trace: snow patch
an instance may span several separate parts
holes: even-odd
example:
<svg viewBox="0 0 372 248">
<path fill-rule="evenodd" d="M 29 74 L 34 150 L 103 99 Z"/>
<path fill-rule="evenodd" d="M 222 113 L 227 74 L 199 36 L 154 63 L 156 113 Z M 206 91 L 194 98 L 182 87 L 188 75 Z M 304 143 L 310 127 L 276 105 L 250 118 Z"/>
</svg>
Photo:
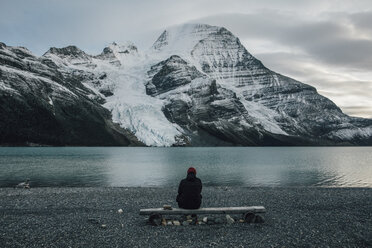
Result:
<svg viewBox="0 0 372 248">
<path fill-rule="evenodd" d="M 52 106 L 54 106 L 53 101 L 48 95 L 49 102 L 48 100 L 48 103 Z"/>
<path fill-rule="evenodd" d="M 244 106 L 248 112 L 249 115 L 255 119 L 256 123 L 261 125 L 266 131 L 276 134 L 288 135 L 285 131 L 281 129 L 279 125 L 274 121 L 273 121 L 275 117 L 279 117 L 280 115 L 276 112 L 268 108 L 267 108 L 261 104 L 243 99 L 240 99 Z"/>
<path fill-rule="evenodd" d="M 67 88 L 53 81 L 48 78 L 40 76 L 36 74 L 26 71 L 8 67 L 6 66 L 0 65 L 0 70 L 13 74 L 19 75 L 25 78 L 27 78 L 31 80 L 36 80 L 45 82 L 51 85 L 54 90 L 62 91 L 74 97 L 78 98 L 78 96 Z"/>
<path fill-rule="evenodd" d="M 358 137 L 365 138 L 371 137 L 372 135 L 372 127 L 362 127 L 364 128 L 347 129 L 343 129 L 331 132 L 329 135 L 331 137 L 337 137 L 341 139 L 350 139 Z"/>
</svg>

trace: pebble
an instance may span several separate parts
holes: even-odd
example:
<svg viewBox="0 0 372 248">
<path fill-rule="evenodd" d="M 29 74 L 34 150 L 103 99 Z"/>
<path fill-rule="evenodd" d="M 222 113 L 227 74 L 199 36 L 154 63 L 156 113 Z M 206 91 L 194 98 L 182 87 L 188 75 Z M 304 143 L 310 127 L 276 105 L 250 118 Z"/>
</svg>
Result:
<svg viewBox="0 0 372 248">
<path fill-rule="evenodd" d="M 216 224 L 223 224 L 224 222 L 222 218 L 216 218 L 215 221 Z"/>
<path fill-rule="evenodd" d="M 181 224 L 178 220 L 174 220 L 173 223 L 173 225 L 178 226 L 182 225 Z"/>
<path fill-rule="evenodd" d="M 122 208 L 121 210 L 120 208 L 118 211 L 119 214 L 122 214 L 123 212 Z"/>
<path fill-rule="evenodd" d="M 171 205 L 163 205 L 163 209 L 166 210 L 172 210 L 172 209 Z"/>
<path fill-rule="evenodd" d="M 105 228 L 104 229 L 108 226 L 106 224 L 102 224 L 101 227 L 101 228 Z"/>
<path fill-rule="evenodd" d="M 201 220 L 205 223 L 209 222 L 208 221 L 208 217 L 205 217 Z"/>
<path fill-rule="evenodd" d="M 94 224 L 99 224 L 100 220 L 98 219 L 92 218 L 88 218 L 88 221 Z"/>
<path fill-rule="evenodd" d="M 215 223 L 215 218 L 211 217 L 208 217 L 207 222 L 208 225 L 211 225 Z"/>
<path fill-rule="evenodd" d="M 228 224 L 232 224 L 236 221 L 229 215 L 226 215 L 226 221 Z"/>
<path fill-rule="evenodd" d="M 165 224 L 168 225 L 173 225 L 172 221 L 169 221 Z"/>
</svg>

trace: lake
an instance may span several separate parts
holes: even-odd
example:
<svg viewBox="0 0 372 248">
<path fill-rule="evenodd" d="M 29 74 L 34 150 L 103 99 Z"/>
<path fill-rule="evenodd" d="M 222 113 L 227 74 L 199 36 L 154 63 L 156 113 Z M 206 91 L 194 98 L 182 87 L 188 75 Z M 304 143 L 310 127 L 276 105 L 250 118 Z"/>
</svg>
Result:
<svg viewBox="0 0 372 248">
<path fill-rule="evenodd" d="M 180 180 L 184 177 L 189 166 L 194 166 L 197 170 L 197 175 L 206 186 L 307 186 L 334 187 L 372 187 L 372 147 L 233 147 L 169 148 L 116 147 L 0 147 L 0 187 L 11 187 L 27 178 L 31 179 L 31 187 L 40 186 L 111 186 L 115 187 L 128 186 L 177 186 Z"/>
</svg>

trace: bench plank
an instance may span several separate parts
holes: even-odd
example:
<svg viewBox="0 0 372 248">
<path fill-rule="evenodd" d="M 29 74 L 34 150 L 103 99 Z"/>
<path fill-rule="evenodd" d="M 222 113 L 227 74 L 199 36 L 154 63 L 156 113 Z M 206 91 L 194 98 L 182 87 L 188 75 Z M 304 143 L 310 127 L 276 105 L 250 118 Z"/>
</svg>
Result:
<svg viewBox="0 0 372 248">
<path fill-rule="evenodd" d="M 146 215 L 159 214 L 168 215 L 189 214 L 238 214 L 250 212 L 255 213 L 262 213 L 266 212 L 266 209 L 262 206 L 245 206 L 243 207 L 223 207 L 205 208 L 201 208 L 193 210 L 189 209 L 186 209 L 174 208 L 171 210 L 166 210 L 162 208 L 160 208 L 140 209 L 140 215 Z"/>
</svg>

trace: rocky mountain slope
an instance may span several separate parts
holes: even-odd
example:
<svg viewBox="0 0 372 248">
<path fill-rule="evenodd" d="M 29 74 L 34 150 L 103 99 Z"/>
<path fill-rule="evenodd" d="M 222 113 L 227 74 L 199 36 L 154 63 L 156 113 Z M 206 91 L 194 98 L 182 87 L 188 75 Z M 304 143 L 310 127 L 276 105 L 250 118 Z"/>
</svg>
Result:
<svg viewBox="0 0 372 248">
<path fill-rule="evenodd" d="M 77 75 L 63 72 L 53 61 L 45 57 L 34 57 L 27 49 L 20 47 L 8 47 L 0 42 L 0 144 L 5 145 L 125 145 L 134 145 L 141 144 L 134 135 L 112 122 L 111 113 L 101 105 L 105 100 L 82 84 L 81 75 Z M 62 50 L 66 53 L 72 53 L 79 58 L 82 54 L 77 53 L 77 48 L 70 47 Z"/>
<path fill-rule="evenodd" d="M 202 146 L 207 145 L 372 145 L 372 120 L 347 116 L 330 100 L 318 94 L 315 88 L 271 71 L 249 53 L 235 36 L 225 28 L 199 24 L 187 24 L 165 30 L 149 50 L 142 52 L 130 43 L 120 45 L 113 43 L 96 56 L 89 55 L 76 47 L 52 48 L 39 58 L 24 48 L 0 45 L 0 90 L 1 98 L 0 144 L 17 144 L 34 143 L 56 145 L 136 145 L 161 146 L 184 145 Z"/>
</svg>

